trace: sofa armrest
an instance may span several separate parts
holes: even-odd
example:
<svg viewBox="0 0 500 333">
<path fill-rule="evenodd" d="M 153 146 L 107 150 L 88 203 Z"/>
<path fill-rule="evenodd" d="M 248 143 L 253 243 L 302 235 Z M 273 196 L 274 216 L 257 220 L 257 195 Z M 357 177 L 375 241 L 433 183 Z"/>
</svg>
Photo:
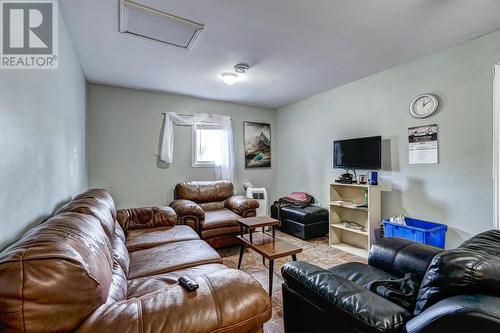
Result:
<svg viewBox="0 0 500 333">
<path fill-rule="evenodd" d="M 190 216 L 196 217 L 200 221 L 205 220 L 205 213 L 203 209 L 196 203 L 192 201 L 183 199 L 178 199 L 180 200 L 175 200 L 168 205 L 175 211 L 179 218 Z"/>
<path fill-rule="evenodd" d="M 103 305 L 90 316 L 76 332 L 80 333 L 101 332 L 145 333 L 167 332 L 171 333 L 182 332 L 212 332 L 216 331 L 227 332 L 231 331 L 246 332 L 258 331 L 266 321 L 270 319 L 272 310 L 271 301 L 266 292 L 257 281 L 247 274 L 238 270 L 226 269 L 196 278 L 199 288 L 192 292 L 188 292 L 178 284 L 170 286 L 140 297 L 130 299 L 112 304 Z"/>
<path fill-rule="evenodd" d="M 237 214 L 245 217 L 248 211 L 258 209 L 259 205 L 258 201 L 241 195 L 234 195 L 225 200 L 225 207 L 231 210 Z"/>
<path fill-rule="evenodd" d="M 423 312 L 406 323 L 406 329 L 408 333 L 433 332 L 500 332 L 500 299 L 499 297 L 482 295 L 458 295 L 442 300 L 423 311 Z"/>
<path fill-rule="evenodd" d="M 117 220 L 121 227 L 125 230 L 142 229 L 147 228 L 173 226 L 177 221 L 177 216 L 172 208 L 164 206 L 159 206 L 157 207 L 151 207 L 128 209 L 122 209 L 117 211 Z"/>
<path fill-rule="evenodd" d="M 396 275 L 402 276 L 406 273 L 413 273 L 421 281 L 434 257 L 434 256 L 443 251 L 442 249 L 410 241 L 405 239 L 387 237 L 373 244 L 370 250 L 368 261 L 369 265 L 373 266 Z"/>
<path fill-rule="evenodd" d="M 324 313 L 328 316 L 327 321 L 341 323 L 347 327 L 351 327 L 353 331 L 372 332 L 398 332 L 404 330 L 404 325 L 411 315 L 407 310 L 397 305 L 351 281 L 319 267 L 303 262 L 289 262 L 282 267 L 282 274 L 286 287 L 303 297 L 308 302 L 316 305 L 318 313 Z M 286 299 L 283 299 L 284 304 L 288 303 Z"/>
</svg>

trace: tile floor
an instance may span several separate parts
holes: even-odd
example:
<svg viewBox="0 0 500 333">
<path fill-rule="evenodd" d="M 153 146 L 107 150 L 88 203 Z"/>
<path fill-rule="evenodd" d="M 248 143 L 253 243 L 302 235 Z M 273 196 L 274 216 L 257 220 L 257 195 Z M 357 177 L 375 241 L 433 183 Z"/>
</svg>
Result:
<svg viewBox="0 0 500 333">
<path fill-rule="evenodd" d="M 304 241 L 281 232 L 277 232 L 276 237 L 284 239 L 297 245 L 304 250 L 297 255 L 297 260 L 311 263 L 320 267 L 327 268 L 343 263 L 356 261 L 361 262 L 366 262 L 366 260 L 336 249 L 329 246 L 327 236 Z M 279 333 L 284 332 L 282 314 L 282 305 L 281 286 L 282 282 L 281 275 L 281 267 L 291 259 L 289 256 L 275 261 L 273 283 L 273 293 L 272 297 L 273 305 L 273 316 L 264 326 L 264 333 Z M 253 276 L 262 285 L 264 289 L 268 290 L 268 271 L 267 260 L 265 268 L 262 264 L 262 257 L 252 250 L 246 249 L 243 259 L 241 269 Z M 239 253 L 239 247 L 224 249 L 219 251 L 223 259 L 223 261 L 227 266 L 237 268 Z"/>
</svg>

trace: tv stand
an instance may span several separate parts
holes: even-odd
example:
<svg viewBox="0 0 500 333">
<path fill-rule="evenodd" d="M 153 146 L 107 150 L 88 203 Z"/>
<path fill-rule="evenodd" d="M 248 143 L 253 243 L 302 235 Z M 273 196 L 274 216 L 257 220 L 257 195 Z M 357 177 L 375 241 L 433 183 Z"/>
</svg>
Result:
<svg viewBox="0 0 500 333">
<path fill-rule="evenodd" d="M 351 184 L 334 183 L 330 185 L 330 221 L 329 244 L 333 247 L 367 259 L 369 250 L 374 241 L 378 238 L 377 235 L 380 231 L 381 213 L 381 190 L 379 186 L 374 186 L 367 184 L 359 184 L 355 183 Z M 362 227 L 364 229 L 358 229 L 347 226 L 342 222 L 354 222 Z"/>
</svg>

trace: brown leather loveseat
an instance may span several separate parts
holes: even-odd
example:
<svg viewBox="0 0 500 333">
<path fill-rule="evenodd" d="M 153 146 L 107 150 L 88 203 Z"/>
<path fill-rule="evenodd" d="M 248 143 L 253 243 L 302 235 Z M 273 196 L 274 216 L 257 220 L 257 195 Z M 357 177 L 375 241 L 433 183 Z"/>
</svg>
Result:
<svg viewBox="0 0 500 333">
<path fill-rule="evenodd" d="M 261 332 L 263 323 L 271 317 L 271 304 L 266 292 L 249 274 L 222 265 L 221 257 L 189 227 L 176 225 L 177 217 L 170 207 L 162 207 L 116 210 L 111 196 L 103 190 L 91 190 L 80 195 L 59 210 L 54 217 L 30 230 L 19 240 L 0 253 L 0 332 L 37 332 L 41 333 L 76 332 L 154 333 L 159 332 Z M 180 276 L 188 276 L 199 284 L 197 291 L 189 292 L 176 282 Z"/>
<path fill-rule="evenodd" d="M 175 211 L 178 216 L 179 223 L 191 226 L 199 234 L 201 238 L 208 242 L 212 247 L 216 248 L 240 244 L 235 236 L 240 232 L 240 227 L 236 220 L 242 217 L 252 217 L 256 216 L 256 210 L 259 206 L 258 201 L 239 195 L 234 195 L 233 183 L 226 181 L 193 181 L 176 184 L 174 194 L 174 200 L 170 205 Z"/>
</svg>

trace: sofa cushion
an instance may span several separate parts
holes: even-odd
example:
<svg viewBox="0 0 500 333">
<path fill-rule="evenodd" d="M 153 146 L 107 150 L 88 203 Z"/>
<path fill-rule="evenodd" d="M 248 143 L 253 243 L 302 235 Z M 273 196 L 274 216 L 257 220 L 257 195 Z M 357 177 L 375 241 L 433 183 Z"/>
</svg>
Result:
<svg viewBox="0 0 500 333">
<path fill-rule="evenodd" d="M 185 199 L 193 201 L 197 203 L 205 203 L 218 201 L 222 201 L 234 194 L 233 186 L 231 182 L 225 181 L 193 181 L 176 184 L 174 195 L 175 199 Z"/>
<path fill-rule="evenodd" d="M 152 248 L 134 251 L 130 253 L 130 264 L 129 279 L 133 279 L 141 277 L 161 274 L 197 265 L 212 263 L 223 263 L 219 254 L 205 242 L 201 240 L 189 240 L 160 245 Z"/>
<path fill-rule="evenodd" d="M 190 226 L 178 225 L 173 227 L 165 227 L 145 229 L 137 229 L 128 231 L 127 234 L 126 245 L 129 252 L 154 247 L 159 245 L 182 241 L 199 239 L 198 235 Z"/>
<path fill-rule="evenodd" d="M 126 238 L 126 236 L 124 231 L 121 226 L 120 226 L 118 222 L 115 221 L 115 237 L 116 237 L 120 238 L 125 244 Z"/>
<path fill-rule="evenodd" d="M 216 210 L 206 211 L 205 215 L 205 219 L 202 223 L 202 230 L 205 230 L 218 228 L 236 226 L 240 226 L 236 220 L 242 218 L 231 210 L 224 208 Z"/>
<path fill-rule="evenodd" d="M 257 200 L 241 195 L 233 195 L 225 201 L 225 207 L 242 216 L 245 216 L 251 212 L 256 210 L 259 206 L 259 202 Z"/>
<path fill-rule="evenodd" d="M 369 265 L 391 273 L 398 277 L 402 277 L 407 273 L 412 273 L 418 280 L 422 280 L 433 258 L 439 253 L 443 251 L 442 249 L 400 238 L 389 237 L 385 237 L 373 244 L 370 249 L 368 261 Z"/>
<path fill-rule="evenodd" d="M 415 311 L 416 316 L 428 307 L 447 297 L 464 294 L 481 293 L 500 296 L 500 230 L 489 230 L 478 235 L 466 241 L 458 248 L 453 250 L 445 251 L 434 257 L 426 273 L 421 285 L 417 299 Z"/>
<path fill-rule="evenodd" d="M 185 332 L 194 333 L 211 332 L 215 333 L 244 332 L 262 332 L 262 324 L 270 319 L 272 310 L 271 301 L 266 292 L 255 279 L 241 271 L 233 269 L 226 269 L 197 277 L 194 281 L 199 284 L 199 288 L 193 292 L 188 292 L 178 284 L 171 285 L 158 291 L 136 298 L 131 298 L 126 301 L 100 307 L 79 328 L 78 333 L 113 332 L 159 332 L 178 333 Z"/>
<path fill-rule="evenodd" d="M 225 208 L 225 201 L 219 201 L 221 202 L 216 202 L 200 203 L 199 205 L 204 211 L 215 210 Z"/>
<path fill-rule="evenodd" d="M 113 259 L 122 269 L 125 275 L 128 276 L 130 262 L 129 253 L 124 242 L 121 237 L 121 233 L 117 230 L 121 230 L 121 226 L 117 226 L 119 227 L 115 229 L 115 236 L 113 244 L 113 248 L 112 253 Z"/>
<path fill-rule="evenodd" d="M 345 278 L 329 271 L 307 263 L 298 261 L 293 261 L 284 265 L 281 270 L 286 286 L 322 309 L 326 309 L 333 319 L 332 324 L 337 319 L 343 321 L 338 326 L 345 325 L 355 327 L 355 332 L 396 332 L 403 331 L 405 322 L 411 318 L 411 314 L 405 309 Z"/>
<path fill-rule="evenodd" d="M 0 254 L 0 327 L 7 332 L 72 332 L 96 309 L 106 302 L 112 279 L 112 270 L 113 262 L 109 248 L 109 240 L 99 221 L 93 216 L 76 213 L 63 213 L 52 218 L 27 232 L 23 237 Z"/>
<path fill-rule="evenodd" d="M 141 296 L 177 283 L 179 277 L 184 276 L 194 279 L 200 276 L 228 268 L 222 264 L 203 264 L 199 265 L 177 270 L 167 273 L 134 279 L 128 281 L 128 298 Z"/>
<path fill-rule="evenodd" d="M 136 229 L 143 229 L 161 227 L 167 227 L 174 226 L 177 221 L 177 215 L 171 207 L 165 206 L 156 206 L 154 207 L 147 207 L 128 209 L 120 209 L 117 213 L 117 220 L 124 230 L 128 231 Z"/>
<path fill-rule="evenodd" d="M 327 270 L 360 285 L 365 286 L 370 283 L 374 281 L 385 280 L 392 279 L 397 277 L 389 273 L 382 270 L 366 264 L 357 262 L 351 262 L 332 267 Z"/>
<path fill-rule="evenodd" d="M 179 199 L 171 202 L 169 205 L 175 212 L 177 214 L 177 218 L 184 220 L 188 218 L 193 219 L 200 221 L 205 218 L 205 211 L 201 206 L 191 200 Z"/>
<path fill-rule="evenodd" d="M 121 267 L 116 261 L 113 266 L 112 281 L 109 291 L 107 300 L 105 304 L 109 304 L 125 300 L 127 297 L 127 279 L 126 274 Z"/>
<path fill-rule="evenodd" d="M 485 252 L 486 253 L 497 256 L 500 256 L 500 230 L 489 230 L 469 239 L 459 246 L 459 248 L 463 248 L 475 251 Z"/>
<path fill-rule="evenodd" d="M 66 212 L 72 212 L 86 214 L 93 216 L 99 220 L 111 243 L 112 244 L 115 234 L 115 230 L 116 210 L 114 202 L 111 196 L 105 190 L 93 189 L 85 192 L 79 195 L 62 207 L 56 212 L 56 215 Z"/>
<path fill-rule="evenodd" d="M 496 255 L 480 251 L 463 248 L 456 249 L 443 252 L 434 257 L 421 284 L 418 296 L 414 314 L 417 315 L 430 306 L 441 300 L 455 295 L 474 294 L 484 294 L 500 296 L 500 257 Z"/>
</svg>

